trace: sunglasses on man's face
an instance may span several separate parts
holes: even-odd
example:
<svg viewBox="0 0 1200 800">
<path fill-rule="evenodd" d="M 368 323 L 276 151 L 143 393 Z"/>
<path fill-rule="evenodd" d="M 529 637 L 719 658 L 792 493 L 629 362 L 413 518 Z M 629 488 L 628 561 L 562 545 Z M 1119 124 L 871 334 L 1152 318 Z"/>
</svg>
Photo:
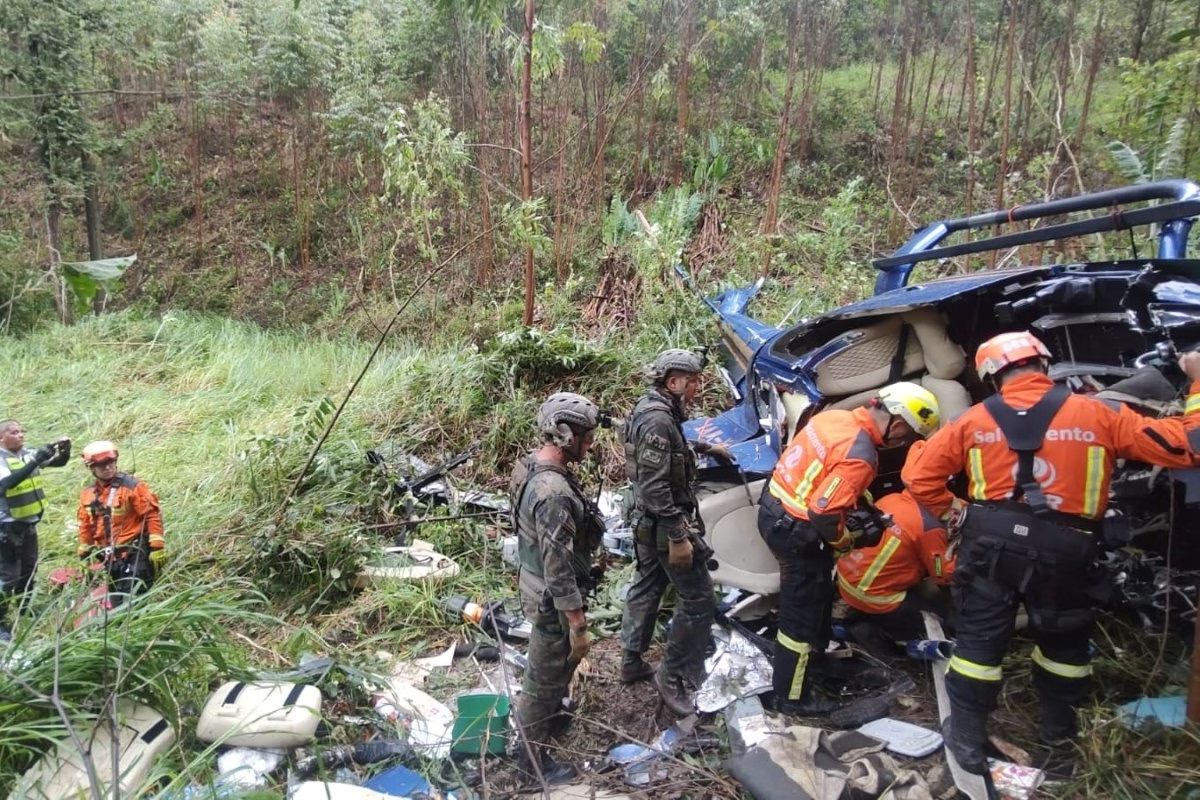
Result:
<svg viewBox="0 0 1200 800">
<path fill-rule="evenodd" d="M 114 465 L 116 462 L 115 458 L 103 461 L 93 462 L 91 466 L 94 468 L 105 468 Z"/>
</svg>

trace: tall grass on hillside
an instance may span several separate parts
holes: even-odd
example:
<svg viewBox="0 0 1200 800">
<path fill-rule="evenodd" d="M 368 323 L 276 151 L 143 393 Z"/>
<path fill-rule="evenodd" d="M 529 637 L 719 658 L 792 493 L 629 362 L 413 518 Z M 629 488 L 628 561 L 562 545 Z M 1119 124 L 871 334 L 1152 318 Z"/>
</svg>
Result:
<svg viewBox="0 0 1200 800">
<path fill-rule="evenodd" d="M 153 707 L 182 735 L 168 759 L 176 765 L 188 764 L 194 715 L 209 693 L 210 682 L 246 676 L 246 652 L 235 642 L 231 630 L 268 629 L 279 621 L 265 613 L 263 598 L 243 581 L 230 579 L 211 583 L 159 585 L 131 603 L 84 621 L 79 603 L 92 586 L 82 583 L 67 587 L 61 593 L 35 598 L 33 614 L 19 618 L 13 641 L 0 652 L 0 790 L 5 790 L 52 743 L 73 737 L 85 739 L 92 722 L 110 711 L 114 697 L 126 698 Z"/>
</svg>

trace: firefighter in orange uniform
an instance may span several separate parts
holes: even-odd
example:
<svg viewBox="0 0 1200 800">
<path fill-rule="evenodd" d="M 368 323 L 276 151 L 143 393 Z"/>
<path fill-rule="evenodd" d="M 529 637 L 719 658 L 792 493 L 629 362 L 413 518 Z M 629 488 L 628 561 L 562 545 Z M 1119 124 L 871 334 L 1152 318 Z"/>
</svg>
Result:
<svg viewBox="0 0 1200 800">
<path fill-rule="evenodd" d="M 780 563 L 780 617 L 773 661 L 775 708 L 782 713 L 805 716 L 830 714 L 838 705 L 813 694 L 808 674 L 824 653 L 830 637 L 832 606 L 835 592 L 832 574 L 835 556 L 847 554 L 854 546 L 875 544 L 862 535 L 864 528 L 849 525 L 877 474 L 879 449 L 904 446 L 935 431 L 939 420 L 937 401 L 929 391 L 908 381 L 885 386 L 866 407 L 849 410 L 832 409 L 818 413 L 797 433 L 779 460 L 758 508 L 759 533 Z"/>
<path fill-rule="evenodd" d="M 954 555 L 947 555 L 948 535 L 942 521 L 919 505 L 909 492 L 905 491 L 884 496 L 876 502 L 876 507 L 893 520 L 877 545 L 858 549 L 836 562 L 836 577 L 841 598 L 855 611 L 846 619 L 852 630 L 857 628 L 854 619 L 878 629 L 879 637 L 897 643 L 926 637 L 922 612 L 929 611 L 945 616 L 946 607 L 914 590 L 927 577 L 939 586 L 948 586 L 955 568 Z M 917 452 L 924 442 L 917 442 L 912 449 Z"/>
<path fill-rule="evenodd" d="M 996 382 L 999 391 L 936 433 L 919 454 L 907 461 L 901 477 L 917 501 L 940 517 L 965 511 L 953 591 L 958 637 L 946 682 L 952 710 L 945 736 L 947 745 L 964 769 L 981 774 L 987 769 L 985 751 L 987 718 L 997 701 L 1002 679 L 1001 664 L 1012 635 L 1018 604 L 1025 604 L 1034 641 L 1032 676 L 1043 708 L 1039 736 L 1046 745 L 1061 745 L 1077 733 L 1076 709 L 1086 695 L 1090 673 L 1088 646 L 1094 619 L 1096 533 L 1105 513 L 1115 459 L 1128 459 L 1171 468 L 1200 465 L 1200 351 L 1181 355 L 1178 365 L 1192 381 L 1183 417 L 1151 420 L 1118 403 L 1073 394 L 1065 387 L 1055 385 L 1047 375 L 1051 354 L 1041 341 L 1026 331 L 997 335 L 980 346 L 975 359 L 980 380 Z M 951 494 L 946 477 L 963 471 L 968 479 L 966 507 Z"/>
<path fill-rule="evenodd" d="M 111 441 L 98 441 L 85 446 L 81 457 L 97 481 L 82 491 L 78 513 L 79 529 L 79 557 L 85 561 L 102 558 L 109 576 L 110 596 L 114 604 L 150 588 L 165 564 L 164 530 L 159 500 L 147 484 L 132 475 L 117 470 L 118 451 Z"/>
</svg>

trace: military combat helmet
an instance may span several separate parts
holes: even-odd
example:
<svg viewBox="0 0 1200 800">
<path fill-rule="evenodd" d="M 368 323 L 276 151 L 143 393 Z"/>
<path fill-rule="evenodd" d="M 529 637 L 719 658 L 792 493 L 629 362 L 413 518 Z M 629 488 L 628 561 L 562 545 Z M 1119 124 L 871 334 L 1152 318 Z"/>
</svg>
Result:
<svg viewBox="0 0 1200 800">
<path fill-rule="evenodd" d="M 550 396 L 539 408 L 537 420 L 538 428 L 543 437 L 560 447 L 569 447 L 574 440 L 575 431 L 584 432 L 595 429 L 600 423 L 600 410 L 594 403 L 584 396 L 569 392 L 559 392 Z"/>
<path fill-rule="evenodd" d="M 646 372 L 649 379 L 654 383 L 660 383 L 664 381 L 670 372 L 675 371 L 693 374 L 697 374 L 703 372 L 703 363 L 701 357 L 695 353 L 684 349 L 673 348 L 662 351 L 656 358 L 652 364 L 647 367 Z"/>
</svg>

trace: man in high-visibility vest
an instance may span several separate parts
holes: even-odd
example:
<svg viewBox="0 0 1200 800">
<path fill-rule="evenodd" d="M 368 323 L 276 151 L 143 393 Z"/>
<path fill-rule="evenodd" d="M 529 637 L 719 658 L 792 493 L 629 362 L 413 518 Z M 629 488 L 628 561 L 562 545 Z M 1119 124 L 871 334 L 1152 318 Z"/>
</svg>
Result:
<svg viewBox="0 0 1200 800">
<path fill-rule="evenodd" d="M 1040 737 L 1047 746 L 1061 745 L 1077 735 L 1076 708 L 1086 696 L 1090 674 L 1089 641 L 1094 623 L 1096 534 L 1108 504 L 1110 484 L 1117 458 L 1182 469 L 1200 465 L 1200 351 L 1181 355 L 1178 365 L 1191 381 L 1183 417 L 1150 419 L 1117 402 L 1074 394 L 1048 377 L 1050 350 L 1029 331 L 1003 333 L 981 344 L 975 357 L 979 378 L 999 390 L 937 432 L 901 472 L 905 485 L 921 505 L 942 517 L 963 513 L 964 504 L 948 489 L 948 476 L 966 472 L 967 502 L 960 526 L 962 536 L 953 588 L 958 638 L 945 683 L 951 704 L 945 742 L 963 769 L 981 774 L 986 771 L 987 717 L 996 705 L 1002 678 L 1001 664 L 1013 634 L 1018 605 L 1025 604 L 1034 641 L 1032 675 L 1042 711 Z"/>
<path fill-rule="evenodd" d="M 791 715 L 816 716 L 832 713 L 838 704 L 813 694 L 810 668 L 823 656 L 831 634 L 831 614 L 834 595 L 833 562 L 856 546 L 872 545 L 883 531 L 877 525 L 874 542 L 862 534 L 868 528 L 852 525 L 878 470 L 878 450 L 905 446 L 932 433 L 940 422 L 936 398 L 926 389 L 908 381 L 884 386 L 866 406 L 852 410 L 831 409 L 817 413 L 795 436 L 777 463 L 758 510 L 758 531 L 780 564 L 780 616 L 775 648 L 773 686 L 777 711 Z"/>
<path fill-rule="evenodd" d="M 42 466 L 63 467 L 70 459 L 71 443 L 70 438 L 61 438 L 36 450 L 25 448 L 25 432 L 17 420 L 10 419 L 0 422 L 0 641 L 10 641 L 11 631 L 6 620 L 8 607 L 15 599 L 19 604 L 33 583 L 38 559 L 38 540 L 36 527 L 46 509 L 45 497 L 39 473 Z"/>
</svg>

